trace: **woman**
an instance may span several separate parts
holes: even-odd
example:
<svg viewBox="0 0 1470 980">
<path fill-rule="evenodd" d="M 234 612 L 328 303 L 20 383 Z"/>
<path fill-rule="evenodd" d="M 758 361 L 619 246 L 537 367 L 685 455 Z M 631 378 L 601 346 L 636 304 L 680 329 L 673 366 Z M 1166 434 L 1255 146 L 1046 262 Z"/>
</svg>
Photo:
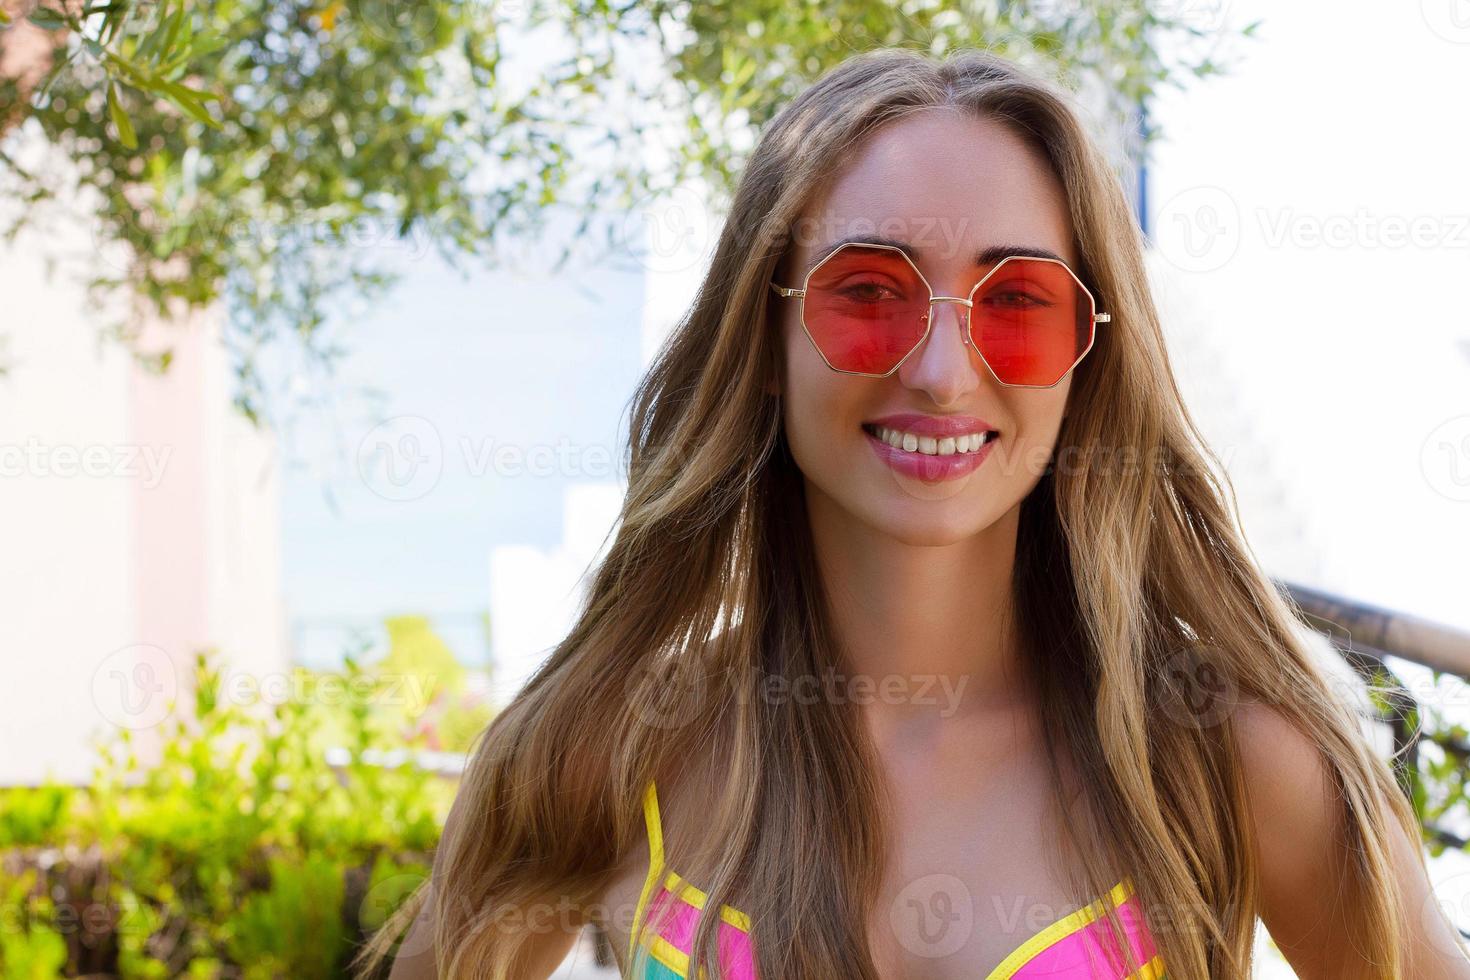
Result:
<svg viewBox="0 0 1470 980">
<path fill-rule="evenodd" d="M 615 538 L 576 626 L 476 746 L 437 855 L 432 883 L 375 939 L 370 966 L 416 914 L 391 976 L 548 977 L 586 922 L 605 926 L 625 977 L 912 978 L 1248 977 L 1258 915 L 1302 978 L 1470 977 L 1453 931 L 1432 898 L 1413 812 L 1300 636 L 1295 611 L 1254 564 L 1231 517 L 1230 488 L 1181 403 L 1145 278 L 1141 239 L 1115 176 L 1060 89 L 984 52 L 943 60 L 887 49 L 852 58 L 811 86 L 771 123 L 749 162 L 700 292 L 635 396 L 627 496 Z"/>
</svg>

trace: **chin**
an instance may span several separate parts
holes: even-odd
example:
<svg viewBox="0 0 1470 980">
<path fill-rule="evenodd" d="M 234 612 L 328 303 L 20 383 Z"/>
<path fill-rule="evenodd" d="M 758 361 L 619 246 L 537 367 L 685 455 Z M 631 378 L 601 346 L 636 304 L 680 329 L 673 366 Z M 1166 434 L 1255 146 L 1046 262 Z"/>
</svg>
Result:
<svg viewBox="0 0 1470 980">
<path fill-rule="evenodd" d="M 907 545 L 918 547 L 941 547 L 959 543 L 983 533 L 996 524 L 1001 515 L 991 507 L 977 501 L 968 493 L 947 501 L 903 500 L 888 500 L 869 504 L 857 511 L 858 519 L 888 537 Z"/>
</svg>

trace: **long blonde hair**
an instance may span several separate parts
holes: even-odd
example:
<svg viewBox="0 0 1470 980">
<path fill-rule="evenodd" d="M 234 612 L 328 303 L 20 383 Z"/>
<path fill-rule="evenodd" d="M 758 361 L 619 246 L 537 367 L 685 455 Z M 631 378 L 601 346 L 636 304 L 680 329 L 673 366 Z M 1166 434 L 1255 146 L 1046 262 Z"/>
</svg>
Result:
<svg viewBox="0 0 1470 980">
<path fill-rule="evenodd" d="M 1064 188 L 1083 279 L 1112 317 L 1077 370 L 1055 460 L 1021 506 L 1013 595 L 1027 667 L 1038 688 L 1052 775 L 1063 744 L 1078 765 L 1091 812 L 1109 815 L 1103 841 L 1080 847 L 1083 896 L 1107 892 L 1109 866 L 1126 868 L 1145 905 L 1171 910 L 1171 926 L 1155 933 L 1171 979 L 1245 978 L 1251 970 L 1257 872 L 1232 721 L 1180 723 L 1194 692 L 1178 657 L 1207 658 L 1240 698 L 1277 706 L 1318 746 L 1335 779 L 1352 856 L 1344 903 L 1356 917 L 1354 937 L 1387 977 L 1400 977 L 1405 935 L 1387 841 L 1398 825 L 1419 837 L 1414 812 L 1301 638 L 1299 612 L 1259 569 L 1234 521 L 1234 490 L 1180 399 L 1146 278 L 1141 235 L 1113 170 L 1060 85 L 984 51 L 961 51 L 941 59 L 888 48 L 853 56 L 814 83 L 772 119 L 749 160 L 698 294 L 633 397 L 626 497 L 607 556 L 593 572 L 584 608 L 567 636 L 477 743 L 459 791 L 465 820 L 442 839 L 433 929 L 440 975 L 505 978 L 523 937 L 486 926 L 496 912 L 558 898 L 593 905 L 640 838 L 645 783 L 720 744 L 728 754 L 719 806 L 707 808 L 701 833 L 719 844 L 707 908 L 743 895 L 760 976 L 777 980 L 877 979 L 865 926 L 883 877 L 887 825 L 874 750 L 853 712 L 837 702 L 761 698 L 754 689 L 765 680 L 820 676 L 837 661 L 805 516 L 803 482 L 785 442 L 778 402 L 764 384 L 778 373 L 780 349 L 769 286 L 802 210 L 874 128 L 913 111 L 943 105 L 1005 122 L 1044 154 Z M 425 888 L 373 940 L 360 961 L 372 969 L 430 894 Z M 701 916 L 690 976 L 703 964 L 717 978 L 715 916 Z M 1103 447 L 1125 447 L 1138 465 L 1098 464 Z"/>
</svg>

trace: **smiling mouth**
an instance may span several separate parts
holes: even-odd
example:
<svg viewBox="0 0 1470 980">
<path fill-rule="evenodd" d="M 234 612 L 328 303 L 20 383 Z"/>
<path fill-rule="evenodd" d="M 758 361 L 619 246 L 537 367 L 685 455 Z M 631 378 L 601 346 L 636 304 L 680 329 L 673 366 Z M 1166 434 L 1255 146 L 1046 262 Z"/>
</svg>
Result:
<svg viewBox="0 0 1470 980">
<path fill-rule="evenodd" d="M 973 433 L 955 437 L 938 438 L 918 435 L 887 427 L 864 423 L 861 428 L 870 435 L 896 449 L 918 455 L 938 456 L 963 455 L 977 452 L 985 445 L 999 438 L 1000 433 L 995 430 Z"/>
</svg>

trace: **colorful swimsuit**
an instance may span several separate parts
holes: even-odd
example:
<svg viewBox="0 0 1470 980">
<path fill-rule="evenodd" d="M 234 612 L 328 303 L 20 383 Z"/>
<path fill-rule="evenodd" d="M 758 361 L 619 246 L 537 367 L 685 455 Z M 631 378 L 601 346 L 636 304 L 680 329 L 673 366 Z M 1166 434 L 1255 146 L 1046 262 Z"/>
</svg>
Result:
<svg viewBox="0 0 1470 980">
<path fill-rule="evenodd" d="M 1163 961 L 1144 923 L 1140 903 L 1125 877 L 1102 898 L 1041 929 L 1012 951 L 984 980 L 1143 980 L 1166 980 Z M 628 962 L 633 965 L 639 944 L 648 950 L 647 966 L 637 980 L 670 980 L 687 977 L 693 932 L 708 896 L 664 865 L 663 842 L 655 786 L 651 780 L 645 791 L 644 804 L 651 858 L 630 934 Z M 726 904 L 721 907 L 717 939 L 723 976 L 732 980 L 757 980 L 748 916 Z M 1105 955 L 1105 949 L 1114 949 L 1106 922 L 1100 919 L 1105 900 L 1115 906 L 1126 936 L 1143 968 L 1123 978 L 1120 965 L 1103 974 L 1093 973 L 1093 965 L 1117 962 L 1117 957 Z M 677 904 L 656 935 L 648 935 L 647 923 L 670 901 Z"/>
</svg>

